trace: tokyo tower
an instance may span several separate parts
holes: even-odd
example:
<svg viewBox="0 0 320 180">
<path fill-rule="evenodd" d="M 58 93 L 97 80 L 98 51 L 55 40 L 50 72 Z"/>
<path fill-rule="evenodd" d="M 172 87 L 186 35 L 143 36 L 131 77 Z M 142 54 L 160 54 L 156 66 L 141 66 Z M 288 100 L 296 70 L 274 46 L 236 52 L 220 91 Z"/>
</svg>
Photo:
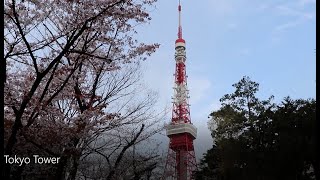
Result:
<svg viewBox="0 0 320 180">
<path fill-rule="evenodd" d="M 197 167 L 194 149 L 193 141 L 196 139 L 197 131 L 196 127 L 191 123 L 189 103 L 188 102 L 189 97 L 188 94 L 186 68 L 186 45 L 185 41 L 182 37 L 181 14 L 181 5 L 179 0 L 178 11 L 179 15 L 178 38 L 175 42 L 175 60 L 176 64 L 175 73 L 175 80 L 173 101 L 173 105 L 172 118 L 170 124 L 166 128 L 166 133 L 170 140 L 166 164 L 165 166 L 164 179 L 169 180 L 169 179 L 176 180 L 188 180 L 192 179 L 192 173 Z"/>
</svg>

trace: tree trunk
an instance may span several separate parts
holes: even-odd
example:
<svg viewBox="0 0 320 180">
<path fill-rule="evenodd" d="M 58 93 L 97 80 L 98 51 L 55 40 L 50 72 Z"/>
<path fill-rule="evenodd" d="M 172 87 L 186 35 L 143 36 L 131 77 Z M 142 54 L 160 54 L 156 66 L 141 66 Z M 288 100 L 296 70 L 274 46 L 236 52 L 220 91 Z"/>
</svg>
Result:
<svg viewBox="0 0 320 180">
<path fill-rule="evenodd" d="M 17 114 L 14 125 L 12 127 L 12 131 L 7 143 L 4 154 L 7 155 L 11 156 L 12 154 L 13 148 L 17 140 L 17 136 L 18 132 L 21 128 L 22 126 L 21 122 L 21 118 L 22 114 L 20 113 L 18 114 Z M 11 171 L 11 167 L 9 163 L 4 163 L 3 175 L 4 179 L 8 179 L 9 180 L 10 178 Z"/>
<path fill-rule="evenodd" d="M 60 164 L 59 162 L 58 167 L 56 171 L 56 179 L 59 180 L 64 180 L 65 178 L 65 169 L 67 162 L 68 159 L 66 158 L 68 157 L 62 156 L 60 158 Z"/>
<path fill-rule="evenodd" d="M 76 155 L 72 157 L 72 167 L 70 171 L 70 175 L 68 179 L 69 180 L 75 180 L 78 168 L 80 156 Z"/>
</svg>

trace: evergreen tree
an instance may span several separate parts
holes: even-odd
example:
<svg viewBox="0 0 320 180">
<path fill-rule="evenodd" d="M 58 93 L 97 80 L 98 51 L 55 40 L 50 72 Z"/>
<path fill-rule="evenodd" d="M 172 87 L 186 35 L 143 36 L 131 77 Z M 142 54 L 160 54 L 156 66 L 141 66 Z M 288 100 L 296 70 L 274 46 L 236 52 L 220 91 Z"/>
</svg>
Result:
<svg viewBox="0 0 320 180">
<path fill-rule="evenodd" d="M 265 100 L 260 100 L 255 96 L 259 89 L 259 84 L 250 80 L 250 78 L 245 76 L 237 83 L 233 85 L 236 89 L 234 93 L 224 95 L 220 100 L 222 106 L 219 110 L 211 112 L 210 117 L 209 125 L 214 141 L 214 146 L 205 155 L 201 161 L 199 171 L 195 173 L 196 179 L 204 179 L 227 180 L 232 179 L 255 180 L 273 180 L 282 179 L 305 180 L 318 179 L 319 169 L 319 162 L 316 161 L 315 141 L 316 105 L 316 101 L 312 99 L 303 100 L 303 99 L 294 100 L 287 96 L 279 105 L 272 103 L 273 96 Z"/>
</svg>

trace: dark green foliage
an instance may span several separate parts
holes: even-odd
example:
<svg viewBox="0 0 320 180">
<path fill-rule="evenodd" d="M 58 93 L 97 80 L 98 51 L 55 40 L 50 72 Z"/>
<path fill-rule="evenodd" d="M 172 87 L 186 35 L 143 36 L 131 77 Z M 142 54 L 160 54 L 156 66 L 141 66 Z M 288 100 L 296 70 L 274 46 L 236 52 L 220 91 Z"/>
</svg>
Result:
<svg viewBox="0 0 320 180">
<path fill-rule="evenodd" d="M 278 105 L 272 103 L 273 95 L 267 100 L 259 100 L 255 95 L 259 88 L 259 84 L 251 81 L 249 77 L 244 77 L 237 83 L 233 85 L 236 89 L 234 93 L 225 95 L 220 99 L 222 106 L 219 110 L 215 111 L 210 114 L 211 119 L 209 124 L 214 142 L 214 146 L 205 155 L 199 164 L 200 169 L 196 174 L 196 179 L 233 180 L 233 179 L 242 180 L 307 180 L 316 179 L 316 176 L 319 172 L 319 162 L 316 161 L 316 153 L 315 149 L 316 143 L 315 137 L 316 111 L 316 101 L 312 99 L 304 100 L 300 99 L 296 100 L 287 97 Z"/>
</svg>

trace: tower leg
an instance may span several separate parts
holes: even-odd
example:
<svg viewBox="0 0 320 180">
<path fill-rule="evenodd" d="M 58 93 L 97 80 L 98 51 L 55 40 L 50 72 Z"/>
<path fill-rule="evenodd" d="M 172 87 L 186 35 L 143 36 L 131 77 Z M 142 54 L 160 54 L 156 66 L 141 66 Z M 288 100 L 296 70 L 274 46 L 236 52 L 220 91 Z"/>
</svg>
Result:
<svg viewBox="0 0 320 180">
<path fill-rule="evenodd" d="M 176 170 L 178 174 L 178 180 L 187 180 L 188 171 L 187 166 L 188 160 L 187 162 L 188 156 L 188 154 L 186 150 L 178 150 L 176 153 L 177 168 Z"/>
<path fill-rule="evenodd" d="M 163 178 L 165 180 L 191 180 L 193 171 L 196 170 L 197 166 L 195 157 L 195 153 L 192 149 L 192 151 L 181 150 L 177 151 L 173 151 L 173 150 L 169 148 L 165 168 L 165 170 Z"/>
<path fill-rule="evenodd" d="M 176 165 L 177 167 L 176 160 L 176 154 L 173 150 L 169 148 L 168 150 L 167 159 L 165 167 L 163 179 L 166 180 L 177 180 L 177 176 Z"/>
</svg>

